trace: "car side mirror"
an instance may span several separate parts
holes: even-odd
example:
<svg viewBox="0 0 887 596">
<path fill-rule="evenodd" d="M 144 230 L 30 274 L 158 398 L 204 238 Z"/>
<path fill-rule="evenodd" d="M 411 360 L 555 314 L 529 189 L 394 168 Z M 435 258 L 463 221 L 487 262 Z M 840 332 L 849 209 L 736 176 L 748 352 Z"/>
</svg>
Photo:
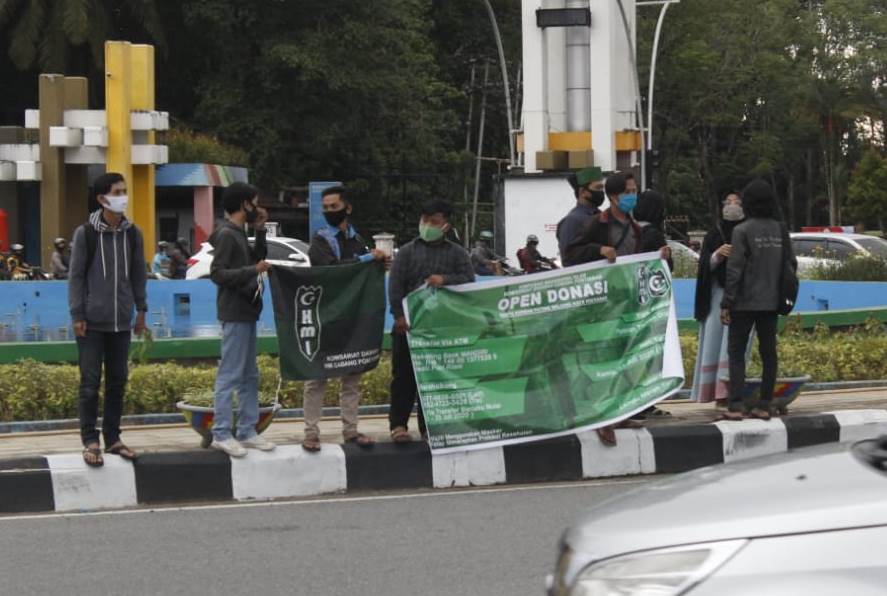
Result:
<svg viewBox="0 0 887 596">
<path fill-rule="evenodd" d="M 306 260 L 304 256 L 298 253 L 291 253 L 288 257 L 289 260 L 299 263 L 303 263 L 307 261 Z"/>
</svg>

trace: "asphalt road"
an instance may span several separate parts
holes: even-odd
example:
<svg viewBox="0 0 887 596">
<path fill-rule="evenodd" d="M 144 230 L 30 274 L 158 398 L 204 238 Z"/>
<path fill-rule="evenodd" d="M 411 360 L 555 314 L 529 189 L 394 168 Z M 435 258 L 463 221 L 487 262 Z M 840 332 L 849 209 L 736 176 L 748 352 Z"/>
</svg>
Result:
<svg viewBox="0 0 887 596">
<path fill-rule="evenodd" d="M 544 578 L 551 569 L 560 532 L 592 504 L 648 483 L 649 479 L 620 480 L 465 491 L 436 491 L 322 499 L 269 504 L 207 506 L 183 509 L 119 512 L 95 515 L 0 518 L 0 595 L 9 596 L 70 594 L 111 595 L 338 595 L 385 596 L 488 595 L 541 595 Z"/>
</svg>

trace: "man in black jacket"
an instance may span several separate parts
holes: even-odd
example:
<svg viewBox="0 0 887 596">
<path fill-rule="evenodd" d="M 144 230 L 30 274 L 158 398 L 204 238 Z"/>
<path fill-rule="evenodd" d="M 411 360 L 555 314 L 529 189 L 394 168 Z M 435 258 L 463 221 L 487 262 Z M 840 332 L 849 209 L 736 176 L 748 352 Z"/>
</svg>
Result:
<svg viewBox="0 0 887 596">
<path fill-rule="evenodd" d="M 364 240 L 349 222 L 353 207 L 347 197 L 345 188 L 340 185 L 324 190 L 322 194 L 322 206 L 327 225 L 316 232 L 310 242 L 309 255 L 312 266 L 332 266 L 351 263 L 375 261 L 387 262 L 386 254 L 378 249 L 369 250 Z M 375 443 L 372 438 L 358 431 L 358 411 L 359 407 L 361 372 L 341 377 L 340 401 L 344 440 L 362 447 L 370 447 Z M 302 445 L 305 450 L 311 452 L 320 452 L 319 424 L 322 414 L 323 399 L 328 379 L 305 380 L 303 400 L 305 424 L 305 438 Z"/>
<path fill-rule="evenodd" d="M 215 385 L 215 408 L 212 447 L 235 457 L 245 457 L 247 447 L 268 451 L 275 449 L 275 445 L 258 435 L 255 428 L 258 418 L 258 369 L 256 361 L 256 324 L 263 308 L 264 275 L 272 266 L 264 260 L 267 253 L 265 223 L 268 214 L 258 206 L 258 190 L 247 183 L 235 182 L 223 193 L 223 205 L 228 219 L 211 235 L 210 242 L 214 249 L 210 278 L 218 287 L 217 302 L 218 318 L 221 322 L 223 334 L 220 363 Z M 236 440 L 232 433 L 232 398 L 236 391 L 238 398 L 238 414 Z M 253 225 L 255 232 L 255 247 L 251 248 L 244 228 L 248 224 Z"/>
<path fill-rule="evenodd" d="M 447 201 L 433 200 L 423 206 L 418 237 L 401 247 L 393 263 L 389 279 L 389 305 L 395 321 L 392 331 L 392 361 L 391 404 L 389 419 L 392 440 L 400 443 L 412 441 L 408 428 L 408 421 L 418 397 L 418 389 L 406 334 L 409 330 L 402 302 L 407 295 L 425 284 L 433 288 L 475 282 L 475 274 L 469 255 L 464 248 L 446 239 L 447 230 L 451 227 L 452 207 Z M 417 410 L 419 429 L 423 436 L 427 435 L 421 402 Z"/>
<path fill-rule="evenodd" d="M 567 247 L 581 232 L 592 218 L 600 212 L 599 208 L 605 199 L 604 180 L 601 168 L 597 167 L 582 169 L 572 175 L 569 181 L 574 190 L 577 205 L 558 223 L 556 232 L 562 263 L 566 266 L 565 258 Z"/>
<path fill-rule="evenodd" d="M 565 267 L 605 259 L 612 263 L 616 261 L 617 256 L 623 256 L 643 252 L 643 239 L 642 230 L 630 216 L 637 202 L 637 194 L 628 192 L 626 177 L 622 174 L 613 174 L 607 178 L 605 185 L 606 194 L 610 202 L 609 208 L 591 219 L 568 246 L 562 257 Z"/>
</svg>

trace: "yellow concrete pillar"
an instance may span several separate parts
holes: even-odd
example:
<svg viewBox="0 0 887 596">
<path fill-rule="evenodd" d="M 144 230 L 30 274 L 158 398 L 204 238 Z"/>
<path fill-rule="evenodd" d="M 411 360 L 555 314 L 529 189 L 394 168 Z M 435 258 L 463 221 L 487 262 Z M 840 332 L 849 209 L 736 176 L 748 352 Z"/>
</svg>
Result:
<svg viewBox="0 0 887 596">
<path fill-rule="evenodd" d="M 133 173 L 131 155 L 132 136 L 131 127 L 131 109 L 132 71 L 131 54 L 132 44 L 128 42 L 110 41 L 105 43 L 105 101 L 108 135 L 108 145 L 106 155 L 106 171 L 119 173 L 125 178 L 129 196 L 133 194 Z M 127 212 L 127 218 L 133 219 L 133 202 L 131 198 Z"/>
<path fill-rule="evenodd" d="M 156 228 L 155 165 L 133 165 L 132 170 L 132 180 L 128 183 L 133 220 L 143 232 L 146 255 L 152 254 L 155 244 Z M 154 46 L 137 44 L 131 46 L 132 83 L 131 92 L 131 109 L 153 111 L 155 107 L 155 77 Z M 146 132 L 137 132 L 137 141 L 152 145 L 156 142 L 154 130 Z"/>
</svg>

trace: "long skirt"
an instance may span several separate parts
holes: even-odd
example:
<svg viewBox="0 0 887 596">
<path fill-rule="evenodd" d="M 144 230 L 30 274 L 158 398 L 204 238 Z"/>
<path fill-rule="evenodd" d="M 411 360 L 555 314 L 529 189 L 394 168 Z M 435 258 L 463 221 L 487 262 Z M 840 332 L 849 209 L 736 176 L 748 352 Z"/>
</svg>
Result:
<svg viewBox="0 0 887 596">
<path fill-rule="evenodd" d="M 691 398 L 693 401 L 705 403 L 717 400 L 727 400 L 729 391 L 729 361 L 727 348 L 728 328 L 720 322 L 720 304 L 722 300 L 724 291 L 717 283 L 712 283 L 711 309 L 704 323 L 700 326 L 698 348 Z M 754 334 L 750 335 L 747 356 L 750 351 Z"/>
</svg>

